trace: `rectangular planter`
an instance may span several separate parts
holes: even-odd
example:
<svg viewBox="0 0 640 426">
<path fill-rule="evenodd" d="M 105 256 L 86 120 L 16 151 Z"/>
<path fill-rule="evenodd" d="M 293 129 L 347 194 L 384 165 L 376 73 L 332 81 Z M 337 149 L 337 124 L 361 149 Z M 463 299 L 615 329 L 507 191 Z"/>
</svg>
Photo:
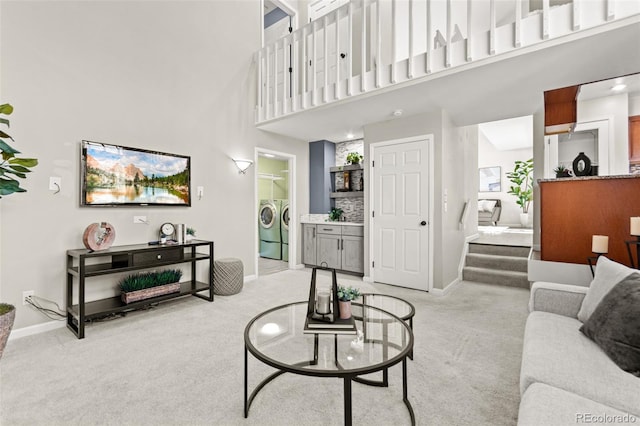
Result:
<svg viewBox="0 0 640 426">
<path fill-rule="evenodd" d="M 180 282 L 175 282 L 177 283 L 172 283 L 140 290 L 129 292 L 125 292 L 121 293 L 121 298 L 124 303 L 127 304 L 138 301 L 180 291 Z"/>
</svg>

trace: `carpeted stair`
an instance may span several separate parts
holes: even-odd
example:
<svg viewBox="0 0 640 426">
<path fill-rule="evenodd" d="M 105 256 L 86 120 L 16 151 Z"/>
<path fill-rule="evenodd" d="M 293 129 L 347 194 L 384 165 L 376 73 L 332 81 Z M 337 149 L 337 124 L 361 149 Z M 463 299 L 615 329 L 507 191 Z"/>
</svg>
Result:
<svg viewBox="0 0 640 426">
<path fill-rule="evenodd" d="M 529 247 L 484 244 L 474 243 L 470 243 L 463 270 L 463 280 L 469 281 L 525 288 L 529 289 L 530 285 L 527 272 L 528 264 Z"/>
</svg>

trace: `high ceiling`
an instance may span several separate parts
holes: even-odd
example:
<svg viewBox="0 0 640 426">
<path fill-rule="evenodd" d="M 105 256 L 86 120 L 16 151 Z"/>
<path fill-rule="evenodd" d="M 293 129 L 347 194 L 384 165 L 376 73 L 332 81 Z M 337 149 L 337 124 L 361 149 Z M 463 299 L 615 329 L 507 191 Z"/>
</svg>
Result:
<svg viewBox="0 0 640 426">
<path fill-rule="evenodd" d="M 640 23 L 637 19 L 630 24 L 621 25 L 607 31 L 580 38 L 570 36 L 545 42 L 543 46 L 537 45 L 469 64 L 416 80 L 294 114 L 262 124 L 258 128 L 306 141 L 322 140 L 345 141 L 349 132 L 356 138 L 362 137 L 364 125 L 394 119 L 393 111 L 402 110 L 402 117 L 442 109 L 446 111 L 455 125 L 462 126 L 530 115 L 543 110 L 543 91 L 640 72 Z"/>
</svg>

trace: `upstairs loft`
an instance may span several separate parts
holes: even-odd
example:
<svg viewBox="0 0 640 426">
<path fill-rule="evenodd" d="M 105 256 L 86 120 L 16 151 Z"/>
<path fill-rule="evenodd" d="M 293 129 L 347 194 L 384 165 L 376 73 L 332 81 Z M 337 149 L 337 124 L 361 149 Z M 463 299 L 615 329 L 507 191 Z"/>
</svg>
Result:
<svg viewBox="0 0 640 426">
<path fill-rule="evenodd" d="M 256 53 L 258 87 L 254 120 L 258 128 L 307 140 L 327 139 L 344 140 L 345 117 L 349 118 L 355 138 L 363 124 L 391 119 L 393 110 L 400 108 L 407 115 L 439 108 L 448 110 L 457 126 L 534 113 L 543 104 L 542 93 L 546 90 L 638 72 L 640 67 L 640 2 L 625 0 L 462 1 L 442 0 L 353 0 L 266 46 Z"/>
</svg>

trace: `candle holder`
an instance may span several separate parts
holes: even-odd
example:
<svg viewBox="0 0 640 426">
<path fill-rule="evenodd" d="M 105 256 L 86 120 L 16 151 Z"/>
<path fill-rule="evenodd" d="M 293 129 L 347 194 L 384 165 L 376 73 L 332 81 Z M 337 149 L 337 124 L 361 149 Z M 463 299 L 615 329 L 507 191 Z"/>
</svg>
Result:
<svg viewBox="0 0 640 426">
<path fill-rule="evenodd" d="M 625 243 L 630 261 L 631 267 L 635 269 L 640 269 L 640 236 L 636 236 L 636 240 L 629 240 L 625 241 Z M 638 259 L 637 263 L 634 261 L 631 248 L 632 245 L 635 245 L 636 249 L 636 259 Z"/>
<path fill-rule="evenodd" d="M 337 282 L 335 269 L 321 266 L 312 268 L 312 273 L 307 312 L 307 317 L 314 320 L 329 323 L 334 323 L 339 314 L 339 309 L 337 291 Z M 332 276 L 332 283 L 330 289 L 318 289 L 316 283 L 316 276 L 317 270 L 325 270 L 331 272 Z"/>
</svg>

